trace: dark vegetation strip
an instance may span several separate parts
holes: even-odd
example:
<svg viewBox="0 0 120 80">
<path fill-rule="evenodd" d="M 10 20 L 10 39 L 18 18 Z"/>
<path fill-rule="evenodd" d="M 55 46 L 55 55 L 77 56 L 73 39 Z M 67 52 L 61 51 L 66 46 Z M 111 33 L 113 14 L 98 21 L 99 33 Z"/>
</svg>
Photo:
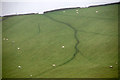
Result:
<svg viewBox="0 0 120 80">
<path fill-rule="evenodd" d="M 50 19 L 54 21 L 59 23 L 64 24 L 66 25 L 74 31 L 74 37 L 76 41 L 76 43 L 74 47 L 75 49 L 75 51 L 72 57 L 66 61 L 61 64 L 60 64 L 53 68 L 48 69 L 41 73 L 39 74 L 41 75 L 50 71 L 51 70 L 56 69 L 56 68 L 64 65 L 72 61 L 76 56 L 79 51 L 81 55 L 84 56 L 80 51 L 78 48 L 79 42 L 79 40 L 77 36 L 77 32 L 78 32 L 74 27 L 69 24 L 55 19 L 45 14 L 44 16 L 45 16 Z"/>
<path fill-rule="evenodd" d="M 69 24 L 55 19 L 47 15 L 45 15 L 46 17 L 54 21 L 59 23 L 64 24 L 66 25 L 74 31 L 74 37 L 76 41 L 75 48 L 74 46 L 75 50 L 75 51 L 73 55 L 70 59 L 63 63 L 64 64 L 58 65 L 60 66 L 69 62 L 74 59 L 77 54 L 79 51 L 78 47 L 79 41 L 78 37 L 77 36 L 77 32 L 78 32 L 74 27 Z M 82 55 L 83 55 L 83 54 L 82 53 Z"/>
</svg>

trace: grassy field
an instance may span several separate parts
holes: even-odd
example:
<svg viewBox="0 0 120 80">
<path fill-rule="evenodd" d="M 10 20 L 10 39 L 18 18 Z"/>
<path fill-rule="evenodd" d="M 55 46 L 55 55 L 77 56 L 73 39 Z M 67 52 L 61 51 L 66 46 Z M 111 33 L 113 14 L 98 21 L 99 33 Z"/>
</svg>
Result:
<svg viewBox="0 0 120 80">
<path fill-rule="evenodd" d="M 115 63 L 118 63 L 118 6 L 116 3 L 115 5 L 111 5 L 95 7 L 88 8 L 82 9 L 79 8 L 75 9 L 71 9 L 46 13 L 42 15 L 37 14 L 33 15 L 29 15 L 19 16 L 10 17 L 7 19 L 3 21 L 3 46 L 2 44 L 3 50 L 3 74 L 3 78 L 114 78 L 118 77 L 118 65 Z M 109 68 L 109 66 L 113 66 L 113 68 Z M 57 66 L 52 66 L 54 64 Z M 64 45 L 64 48 L 61 47 Z M 97 13 L 95 12 L 98 11 Z M 19 50 L 17 49 L 20 48 Z"/>
</svg>

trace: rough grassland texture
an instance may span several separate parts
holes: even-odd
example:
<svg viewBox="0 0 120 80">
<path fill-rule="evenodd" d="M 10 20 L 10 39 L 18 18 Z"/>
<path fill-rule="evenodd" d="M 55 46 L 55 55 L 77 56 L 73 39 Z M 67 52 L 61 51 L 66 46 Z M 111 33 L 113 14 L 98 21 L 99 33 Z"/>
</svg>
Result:
<svg viewBox="0 0 120 80">
<path fill-rule="evenodd" d="M 79 9 L 69 9 L 64 11 L 66 12 L 60 11 L 58 11 L 47 13 L 43 15 L 33 15 L 17 16 L 11 17 L 3 21 L 3 39 L 8 37 L 8 40 L 3 40 L 3 78 L 114 78 L 118 77 L 118 65 L 115 63 L 118 63 L 118 6 L 117 4 L 115 5 L 110 5 L 104 6 L 94 7 L 83 9 L 77 8 Z M 52 64 L 56 64 L 55 68 L 54 66 L 53 68 Z M 76 13 L 76 10 L 78 10 L 79 14 Z M 65 48 L 61 48 L 64 44 Z M 109 68 L 109 66 L 113 66 L 113 68 Z M 18 66 L 22 66 L 19 69 Z M 17 49 L 19 46 L 20 50 Z M 98 13 L 95 12 L 98 11 Z"/>
</svg>

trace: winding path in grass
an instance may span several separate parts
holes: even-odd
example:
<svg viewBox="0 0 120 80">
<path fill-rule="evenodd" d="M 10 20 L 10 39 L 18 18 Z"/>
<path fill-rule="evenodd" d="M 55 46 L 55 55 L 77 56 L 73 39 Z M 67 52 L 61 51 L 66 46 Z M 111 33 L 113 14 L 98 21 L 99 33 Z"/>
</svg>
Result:
<svg viewBox="0 0 120 80">
<path fill-rule="evenodd" d="M 61 66 L 69 62 L 74 59 L 77 54 L 79 51 L 78 47 L 77 47 L 79 43 L 79 40 L 77 36 L 77 32 L 78 32 L 74 27 L 67 23 L 61 21 L 53 18 L 47 15 L 45 15 L 45 16 L 53 21 L 66 25 L 68 25 L 66 26 L 72 29 L 74 33 L 74 37 L 76 41 L 75 48 L 74 46 L 75 50 L 75 51 L 72 57 L 68 60 L 62 64 L 58 65 Z"/>
<path fill-rule="evenodd" d="M 79 40 L 77 36 L 77 32 L 78 32 L 74 27 L 69 24 L 58 20 L 51 17 L 47 15 L 45 15 L 46 17 L 54 21 L 59 23 L 64 24 L 66 25 L 74 31 L 74 37 L 76 41 L 75 48 L 74 46 L 75 50 L 75 51 L 73 55 L 70 59 L 63 63 L 58 66 L 61 66 L 73 60 L 79 51 L 78 47 L 79 43 Z"/>
<path fill-rule="evenodd" d="M 74 37 L 76 41 L 74 48 L 75 48 L 75 53 L 74 51 L 73 56 L 66 61 L 61 64 L 60 64 L 53 68 L 51 68 L 39 74 L 41 75 L 48 72 L 49 71 L 61 66 L 62 66 L 72 61 L 76 56 L 79 51 L 81 55 L 84 56 L 80 51 L 78 48 L 79 42 L 80 44 L 78 37 L 77 36 L 77 32 L 78 32 L 74 27 L 67 23 L 61 21 L 53 18 L 45 14 L 44 16 L 45 16 L 53 21 L 66 25 L 68 25 L 66 26 L 72 29 L 74 33 Z"/>
</svg>

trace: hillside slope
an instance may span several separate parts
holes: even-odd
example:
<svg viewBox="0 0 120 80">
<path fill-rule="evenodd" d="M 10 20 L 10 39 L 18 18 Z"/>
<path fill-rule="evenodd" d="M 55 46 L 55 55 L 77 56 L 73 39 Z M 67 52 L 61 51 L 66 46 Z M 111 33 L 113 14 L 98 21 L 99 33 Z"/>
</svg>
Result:
<svg viewBox="0 0 120 80">
<path fill-rule="evenodd" d="M 18 16 L 10 17 L 3 21 L 3 77 L 6 78 L 54 78 L 108 78 L 113 78 L 118 77 L 118 65 L 115 63 L 118 63 L 118 6 L 116 3 L 115 5 L 111 5 L 95 7 L 87 8 L 83 9 L 77 8 L 79 9 L 71 9 L 46 13 L 43 15 L 36 14 L 34 15 L 30 15 Z M 113 66 L 113 68 L 109 68 L 109 66 Z M 52 66 L 54 64 L 57 66 Z"/>
</svg>

